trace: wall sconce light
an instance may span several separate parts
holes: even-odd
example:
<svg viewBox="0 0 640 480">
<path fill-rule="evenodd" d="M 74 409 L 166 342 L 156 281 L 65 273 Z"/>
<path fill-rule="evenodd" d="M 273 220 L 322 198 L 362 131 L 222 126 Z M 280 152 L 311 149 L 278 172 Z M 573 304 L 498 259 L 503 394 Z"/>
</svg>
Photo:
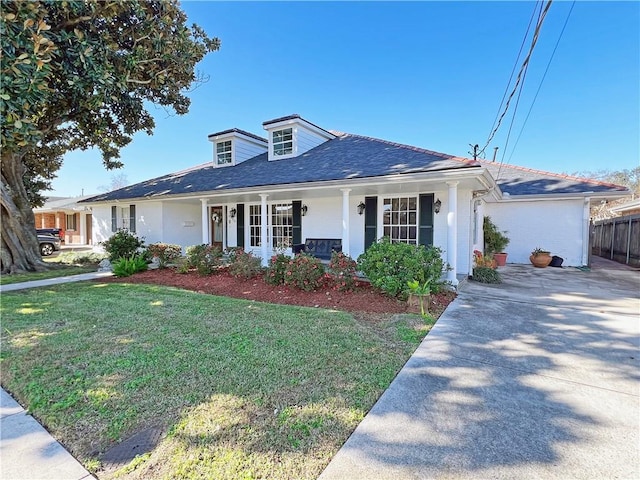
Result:
<svg viewBox="0 0 640 480">
<path fill-rule="evenodd" d="M 234 219 L 236 216 L 237 210 L 234 208 L 233 208 L 229 211 L 229 215 L 231 219 Z"/>
<path fill-rule="evenodd" d="M 437 215 L 440 211 L 442 203 L 439 198 L 438 198 L 434 204 L 434 210 Z"/>
<path fill-rule="evenodd" d="M 301 210 L 301 215 L 304 216 L 307 214 L 308 209 L 307 205 L 302 205 Z"/>
<path fill-rule="evenodd" d="M 359 216 L 360 214 L 361 216 L 364 212 L 366 208 L 366 206 L 364 202 L 360 202 L 357 206 Z"/>
</svg>

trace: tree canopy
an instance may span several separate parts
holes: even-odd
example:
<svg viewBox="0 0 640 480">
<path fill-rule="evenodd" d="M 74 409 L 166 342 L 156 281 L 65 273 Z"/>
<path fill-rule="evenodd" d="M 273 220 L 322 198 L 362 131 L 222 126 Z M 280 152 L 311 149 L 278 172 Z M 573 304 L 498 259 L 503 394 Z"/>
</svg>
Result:
<svg viewBox="0 0 640 480">
<path fill-rule="evenodd" d="M 121 0 L 80 0 L 48 1 L 2 0 L 1 21 L 2 55 L 0 69 L 0 141 L 2 145 L 2 233 L 0 247 L 3 271 L 36 269 L 42 265 L 37 249 L 31 206 L 43 201 L 38 193 L 48 185 L 61 165 L 64 152 L 95 147 L 101 151 L 105 168 L 120 168 L 119 153 L 139 130 L 152 135 L 154 120 L 145 107 L 145 101 L 160 105 L 180 114 L 187 114 L 190 104 L 186 89 L 201 80 L 195 72 L 195 65 L 208 53 L 219 49 L 219 39 L 209 37 L 198 25 L 186 26 L 187 18 L 177 1 Z"/>
</svg>

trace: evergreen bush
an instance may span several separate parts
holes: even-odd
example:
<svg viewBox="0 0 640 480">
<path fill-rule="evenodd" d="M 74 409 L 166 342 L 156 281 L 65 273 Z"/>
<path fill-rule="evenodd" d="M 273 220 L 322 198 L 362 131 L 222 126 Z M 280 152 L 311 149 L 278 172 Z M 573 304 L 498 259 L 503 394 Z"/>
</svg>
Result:
<svg viewBox="0 0 640 480">
<path fill-rule="evenodd" d="M 420 285 L 428 282 L 431 286 L 431 292 L 437 293 L 443 283 L 440 279 L 445 269 L 441 248 L 433 246 L 414 245 L 400 242 L 394 243 L 384 237 L 370 247 L 358 259 L 358 267 L 366 275 L 373 285 L 392 296 L 396 296 L 402 299 L 406 299 L 409 292 L 408 281 L 418 281 Z"/>
<path fill-rule="evenodd" d="M 139 253 L 140 250 L 144 248 L 144 239 L 138 237 L 134 234 L 125 229 L 119 230 L 107 240 L 100 243 L 105 249 L 109 256 L 109 260 L 112 262 L 121 258 L 130 258 Z"/>
</svg>

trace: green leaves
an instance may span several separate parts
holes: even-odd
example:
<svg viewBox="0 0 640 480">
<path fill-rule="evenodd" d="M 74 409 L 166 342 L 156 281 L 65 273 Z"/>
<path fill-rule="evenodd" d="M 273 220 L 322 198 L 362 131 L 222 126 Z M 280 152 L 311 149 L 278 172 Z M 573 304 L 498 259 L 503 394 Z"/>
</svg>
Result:
<svg viewBox="0 0 640 480">
<path fill-rule="evenodd" d="M 208 36 L 198 26 L 186 27 L 186 18 L 177 1 L 163 1 L 133 0 L 125 2 L 104 2 L 97 0 L 51 2 L 34 2 L 23 0 L 3 0 L 0 14 L 3 37 L 0 79 L 1 140 L 4 152 L 30 155 L 43 144 L 55 144 L 56 159 L 72 149 L 100 148 L 106 168 L 122 166 L 117 160 L 120 150 L 140 129 L 152 134 L 154 123 L 144 106 L 147 101 L 169 108 L 180 114 L 187 113 L 190 101 L 184 92 L 195 82 L 199 81 L 194 72 L 196 64 L 208 53 L 219 49 L 219 40 Z"/>
</svg>

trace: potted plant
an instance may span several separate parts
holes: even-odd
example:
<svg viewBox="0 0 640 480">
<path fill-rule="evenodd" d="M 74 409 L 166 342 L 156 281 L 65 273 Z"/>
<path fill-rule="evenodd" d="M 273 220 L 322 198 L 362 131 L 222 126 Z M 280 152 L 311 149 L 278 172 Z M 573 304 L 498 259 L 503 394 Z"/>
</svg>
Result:
<svg viewBox="0 0 640 480">
<path fill-rule="evenodd" d="M 530 256 L 530 260 L 534 267 L 541 268 L 545 268 L 551 263 L 552 259 L 550 252 L 541 248 L 537 247 L 532 251 Z"/>
<path fill-rule="evenodd" d="M 506 235 L 508 231 L 500 231 L 495 223 L 491 220 L 490 216 L 485 216 L 483 221 L 484 245 L 485 255 L 493 256 L 498 266 L 502 266 L 506 265 L 507 255 L 504 250 L 509 244 L 510 240 Z"/>
</svg>

